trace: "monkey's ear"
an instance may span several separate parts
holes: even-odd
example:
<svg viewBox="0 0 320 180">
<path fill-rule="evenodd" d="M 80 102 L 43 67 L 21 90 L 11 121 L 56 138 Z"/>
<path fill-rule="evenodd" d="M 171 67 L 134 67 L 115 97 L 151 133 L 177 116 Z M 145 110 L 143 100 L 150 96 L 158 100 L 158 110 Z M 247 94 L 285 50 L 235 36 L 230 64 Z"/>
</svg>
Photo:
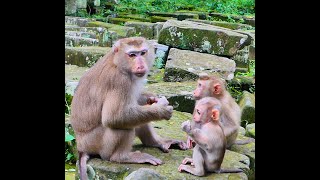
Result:
<svg viewBox="0 0 320 180">
<path fill-rule="evenodd" d="M 211 117 L 213 118 L 211 119 L 215 121 L 219 120 L 219 110 L 215 109 L 213 109 L 212 112 L 212 116 Z"/>
<path fill-rule="evenodd" d="M 117 53 L 119 50 L 120 44 L 120 40 L 116 41 L 115 43 L 112 47 L 112 49 L 113 53 Z"/>
<path fill-rule="evenodd" d="M 213 93 L 216 94 L 220 94 L 221 92 L 221 86 L 218 82 L 218 84 L 214 84 L 213 87 Z"/>
</svg>

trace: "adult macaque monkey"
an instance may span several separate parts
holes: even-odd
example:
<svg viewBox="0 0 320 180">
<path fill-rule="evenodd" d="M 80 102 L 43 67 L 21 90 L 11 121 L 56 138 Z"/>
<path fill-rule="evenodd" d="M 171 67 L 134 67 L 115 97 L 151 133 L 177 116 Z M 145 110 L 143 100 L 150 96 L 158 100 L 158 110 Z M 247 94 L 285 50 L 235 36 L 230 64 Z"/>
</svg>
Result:
<svg viewBox="0 0 320 180">
<path fill-rule="evenodd" d="M 193 140 L 196 144 L 193 150 L 192 158 L 185 158 L 182 162 L 178 169 L 179 172 L 185 171 L 197 176 L 204 176 L 206 172 L 213 172 L 217 173 L 228 172 L 242 172 L 242 169 L 232 169 L 234 170 L 221 169 L 221 165 L 223 161 L 226 149 L 226 138 L 224 134 L 224 131 L 220 122 L 219 119 L 223 115 L 223 111 L 221 111 L 221 105 L 220 101 L 215 98 L 211 97 L 206 97 L 196 102 L 195 108 L 193 114 L 193 120 L 190 124 L 190 121 L 186 121 L 182 123 L 182 130 L 186 132 Z M 187 163 L 191 163 L 191 166 L 187 165 Z"/>
<path fill-rule="evenodd" d="M 163 164 L 161 160 L 148 154 L 137 151 L 131 152 L 133 141 L 136 135 L 140 138 L 143 144 L 154 147 L 159 147 L 163 152 L 168 152 L 168 148 L 173 144 L 178 144 L 181 149 L 186 149 L 186 144 L 181 141 L 175 140 L 166 140 L 159 137 L 148 123 L 152 121 L 165 119 L 168 120 L 172 117 L 173 107 L 168 105 L 166 98 L 158 98 L 143 92 L 144 81 L 155 58 L 153 45 L 148 44 L 145 38 L 139 37 L 132 37 L 118 40 L 114 45 L 111 52 L 102 57 L 91 69 L 86 72 L 80 80 L 73 98 L 71 109 L 71 124 L 74 130 L 79 154 L 79 162 L 80 176 L 82 180 L 87 179 L 86 168 L 86 162 L 90 155 L 98 155 L 105 160 L 123 163 L 149 163 L 153 165 Z"/>
<path fill-rule="evenodd" d="M 241 141 L 236 141 L 238 134 L 240 125 L 241 115 L 241 111 L 239 106 L 230 94 L 226 89 L 224 80 L 216 76 L 210 76 L 205 73 L 200 73 L 197 87 L 193 93 L 193 97 L 197 100 L 206 97 L 214 97 L 221 101 L 223 114 L 220 118 L 220 121 L 224 130 L 225 135 L 227 139 L 227 148 L 230 148 L 232 144 L 245 144 L 255 141 L 252 138 L 247 140 Z M 188 148 L 192 148 L 192 142 L 189 137 L 187 141 Z"/>
</svg>

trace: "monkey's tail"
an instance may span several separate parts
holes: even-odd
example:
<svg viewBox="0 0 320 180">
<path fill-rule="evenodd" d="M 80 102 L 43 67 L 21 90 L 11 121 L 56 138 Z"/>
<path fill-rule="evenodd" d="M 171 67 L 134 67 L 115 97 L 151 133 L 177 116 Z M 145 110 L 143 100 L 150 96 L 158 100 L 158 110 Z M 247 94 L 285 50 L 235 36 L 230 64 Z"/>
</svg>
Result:
<svg viewBox="0 0 320 180">
<path fill-rule="evenodd" d="M 79 152 L 81 151 L 77 152 L 79 153 L 79 168 L 80 180 L 88 180 L 87 172 L 87 168 L 86 164 L 88 159 L 89 159 L 89 155 L 83 152 Z"/>
<path fill-rule="evenodd" d="M 238 145 L 242 145 L 252 143 L 250 142 L 255 142 L 255 139 L 253 138 L 247 138 L 249 139 L 240 140 L 236 140 L 234 144 Z"/>
<path fill-rule="evenodd" d="M 236 173 L 243 172 L 243 170 L 241 169 L 219 169 L 221 170 L 216 170 L 215 173 Z"/>
</svg>

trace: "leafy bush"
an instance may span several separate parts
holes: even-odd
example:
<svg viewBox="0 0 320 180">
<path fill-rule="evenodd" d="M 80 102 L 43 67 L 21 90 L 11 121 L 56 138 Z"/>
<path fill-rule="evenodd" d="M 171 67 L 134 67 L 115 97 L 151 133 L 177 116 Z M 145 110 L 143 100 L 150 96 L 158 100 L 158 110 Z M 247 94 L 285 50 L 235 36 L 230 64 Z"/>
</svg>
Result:
<svg viewBox="0 0 320 180">
<path fill-rule="evenodd" d="M 69 130 L 66 126 L 65 128 L 65 162 L 74 163 L 76 162 L 75 149 L 75 142 L 76 144 L 74 136 L 70 134 Z"/>
</svg>

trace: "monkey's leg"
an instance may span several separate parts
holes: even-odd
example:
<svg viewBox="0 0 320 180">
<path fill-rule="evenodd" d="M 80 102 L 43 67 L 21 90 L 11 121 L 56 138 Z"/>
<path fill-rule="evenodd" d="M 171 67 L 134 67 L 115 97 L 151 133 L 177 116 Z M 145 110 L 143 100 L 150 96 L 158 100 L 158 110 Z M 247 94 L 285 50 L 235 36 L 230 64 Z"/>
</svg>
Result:
<svg viewBox="0 0 320 180">
<path fill-rule="evenodd" d="M 155 165 L 162 164 L 162 161 L 148 154 L 139 152 L 130 152 L 132 148 L 132 144 L 135 136 L 134 133 L 134 129 L 126 129 L 128 130 L 120 129 L 115 129 L 107 128 L 105 133 L 104 136 L 103 143 L 104 141 L 104 146 L 101 152 L 100 153 L 100 157 L 101 155 L 102 159 L 113 161 L 121 163 L 149 163 Z"/>
<path fill-rule="evenodd" d="M 143 144 L 147 146 L 156 147 L 160 149 L 164 152 L 169 152 L 169 149 L 171 145 L 176 144 L 178 145 L 180 149 L 185 150 L 187 149 L 187 146 L 185 142 L 179 140 L 165 139 L 158 136 L 151 125 L 149 124 L 144 124 L 146 125 L 142 125 L 137 128 L 135 128 L 136 136 L 141 140 Z"/>
<path fill-rule="evenodd" d="M 185 165 L 181 164 L 178 169 L 179 172 L 184 171 L 185 171 L 197 176 L 203 176 L 205 175 L 204 164 L 204 160 L 202 155 L 200 151 L 198 146 L 196 146 L 193 151 L 193 158 L 194 167 L 187 165 Z"/>
<path fill-rule="evenodd" d="M 141 153 L 140 151 L 137 151 L 133 152 L 129 152 L 128 154 L 124 154 L 116 152 L 111 156 L 110 161 L 113 161 L 123 163 L 149 163 L 153 165 L 158 165 L 162 164 L 162 161 L 160 159 L 153 157 L 153 156 L 146 153 Z"/>
</svg>

